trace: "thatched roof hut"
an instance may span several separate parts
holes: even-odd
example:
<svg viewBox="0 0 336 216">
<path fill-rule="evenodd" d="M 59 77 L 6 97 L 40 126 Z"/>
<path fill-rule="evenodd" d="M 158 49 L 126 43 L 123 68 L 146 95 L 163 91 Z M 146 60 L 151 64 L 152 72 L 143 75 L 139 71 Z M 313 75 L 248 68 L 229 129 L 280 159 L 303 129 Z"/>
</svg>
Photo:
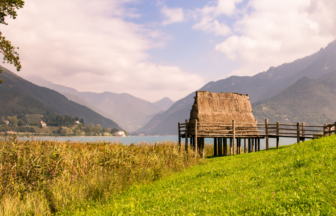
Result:
<svg viewBox="0 0 336 216">
<path fill-rule="evenodd" d="M 251 136 L 258 135 L 256 124 L 257 122 L 253 116 L 251 104 L 248 95 L 246 95 L 235 93 L 214 93 L 206 91 L 197 91 L 194 104 L 191 111 L 190 116 L 189 123 L 195 123 L 195 118 L 200 124 L 198 130 L 200 131 L 199 136 L 213 135 L 218 135 L 223 134 L 223 131 L 230 130 L 230 124 L 232 127 L 232 120 L 235 120 L 236 126 L 237 136 L 243 137 L 244 135 Z M 189 130 L 189 134 L 195 134 L 191 128 Z M 202 125 L 212 125 L 212 127 L 202 127 Z M 230 132 L 228 132 L 227 136 L 230 136 Z"/>
</svg>

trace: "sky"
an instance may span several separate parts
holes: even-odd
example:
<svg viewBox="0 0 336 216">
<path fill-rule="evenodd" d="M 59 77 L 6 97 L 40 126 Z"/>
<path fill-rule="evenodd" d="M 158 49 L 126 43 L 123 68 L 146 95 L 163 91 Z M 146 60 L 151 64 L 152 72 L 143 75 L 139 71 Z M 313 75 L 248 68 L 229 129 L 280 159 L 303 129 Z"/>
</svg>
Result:
<svg viewBox="0 0 336 216">
<path fill-rule="evenodd" d="M 54 83 L 74 88 L 80 91 L 126 93 L 153 102 L 165 97 L 178 100 L 195 91 L 210 81 L 216 81 L 233 75 L 244 76 L 251 76 L 267 70 L 272 66 L 277 66 L 312 54 L 336 39 L 336 0 L 284 0 L 278 1 L 260 0 L 134 0 L 27 0 L 23 9 L 19 9 L 17 20 L 8 19 L 9 26 L 1 26 L 2 34 L 18 48 L 23 69 L 17 74 L 23 77 L 38 76 Z M 14 66 L 3 64 L 14 72 Z"/>
</svg>

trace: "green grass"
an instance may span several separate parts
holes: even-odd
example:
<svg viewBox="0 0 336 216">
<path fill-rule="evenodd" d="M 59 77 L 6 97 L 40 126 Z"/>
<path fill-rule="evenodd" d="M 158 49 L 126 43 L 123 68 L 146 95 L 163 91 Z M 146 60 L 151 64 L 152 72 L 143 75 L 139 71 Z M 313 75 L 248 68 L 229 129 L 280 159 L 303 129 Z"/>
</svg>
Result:
<svg viewBox="0 0 336 216">
<path fill-rule="evenodd" d="M 75 212 L 64 212 L 64 214 L 72 215 L 76 213 L 78 215 L 336 215 L 336 174 L 335 170 L 336 158 L 336 136 L 332 136 L 267 151 L 217 158 L 208 158 L 208 163 L 191 167 L 184 171 L 150 184 L 139 186 L 135 186 L 115 196 L 106 205 L 96 205 L 90 202 L 86 209 L 79 209 Z"/>
</svg>

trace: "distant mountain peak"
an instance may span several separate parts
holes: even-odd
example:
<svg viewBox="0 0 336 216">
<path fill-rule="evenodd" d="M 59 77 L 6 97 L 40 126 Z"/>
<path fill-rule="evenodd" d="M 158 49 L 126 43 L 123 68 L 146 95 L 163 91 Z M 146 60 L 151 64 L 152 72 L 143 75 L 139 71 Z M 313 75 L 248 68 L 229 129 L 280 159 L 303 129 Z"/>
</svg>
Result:
<svg viewBox="0 0 336 216">
<path fill-rule="evenodd" d="M 155 105 L 160 108 L 164 111 L 170 108 L 175 102 L 173 101 L 169 98 L 167 97 L 165 97 L 153 103 Z"/>
</svg>

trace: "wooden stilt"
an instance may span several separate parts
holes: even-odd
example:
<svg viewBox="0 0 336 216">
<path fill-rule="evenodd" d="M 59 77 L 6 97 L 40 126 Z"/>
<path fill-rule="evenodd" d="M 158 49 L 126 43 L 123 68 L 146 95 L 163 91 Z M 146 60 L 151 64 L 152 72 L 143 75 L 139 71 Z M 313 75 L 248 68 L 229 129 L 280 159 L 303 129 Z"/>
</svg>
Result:
<svg viewBox="0 0 336 216">
<path fill-rule="evenodd" d="M 186 118 L 185 123 L 185 151 L 188 152 L 188 121 Z"/>
<path fill-rule="evenodd" d="M 265 130 L 266 138 L 265 136 L 266 142 L 266 150 L 269 150 L 269 142 L 268 131 L 269 133 L 268 128 L 268 119 L 265 119 Z"/>
<path fill-rule="evenodd" d="M 222 152 L 223 152 L 222 147 L 223 147 L 222 142 L 222 138 L 218 138 L 218 156 L 222 156 L 223 155 Z"/>
<path fill-rule="evenodd" d="M 252 152 L 256 151 L 255 150 L 255 138 L 252 138 Z"/>
<path fill-rule="evenodd" d="M 182 123 L 178 122 L 178 139 L 179 153 L 181 150 L 181 124 Z"/>
<path fill-rule="evenodd" d="M 217 149 L 217 142 L 218 138 L 214 138 L 214 156 L 218 156 Z"/>
<path fill-rule="evenodd" d="M 235 148 L 236 150 L 236 146 L 235 131 L 235 122 L 236 121 L 232 120 L 232 124 L 233 138 L 233 155 L 237 154 L 236 153 Z"/>
<path fill-rule="evenodd" d="M 195 125 L 194 130 L 195 128 L 194 134 L 195 132 L 195 139 L 194 137 L 195 141 L 195 145 L 194 143 L 195 147 L 195 156 L 197 159 L 197 147 L 198 143 L 197 130 L 197 118 L 195 121 Z"/>
<path fill-rule="evenodd" d="M 297 122 L 297 143 L 300 143 L 300 122 Z"/>
<path fill-rule="evenodd" d="M 223 140 L 224 157 L 225 156 L 229 155 L 228 154 L 228 153 L 227 138 L 220 138 Z"/>
<path fill-rule="evenodd" d="M 244 138 L 244 153 L 247 153 L 247 140 L 248 139 Z"/>
<path fill-rule="evenodd" d="M 276 143 L 277 148 L 279 148 L 279 138 L 280 140 L 279 133 L 279 129 L 280 131 L 279 126 L 279 122 L 276 123 L 277 130 L 276 128 L 277 132 Z"/>
<path fill-rule="evenodd" d="M 231 137 L 230 139 L 230 156 L 233 154 L 232 149 L 233 141 Z"/>
<path fill-rule="evenodd" d="M 258 138 L 258 146 L 259 152 L 261 150 L 260 145 L 260 138 Z"/>
</svg>

